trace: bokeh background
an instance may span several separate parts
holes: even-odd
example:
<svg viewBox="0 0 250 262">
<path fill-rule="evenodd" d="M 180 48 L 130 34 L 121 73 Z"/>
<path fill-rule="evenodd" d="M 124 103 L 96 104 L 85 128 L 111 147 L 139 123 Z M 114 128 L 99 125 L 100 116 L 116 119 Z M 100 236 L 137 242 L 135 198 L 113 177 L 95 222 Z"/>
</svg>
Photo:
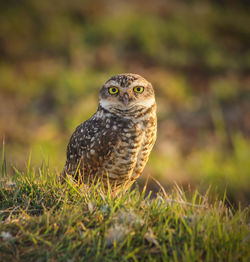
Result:
<svg viewBox="0 0 250 262">
<path fill-rule="evenodd" d="M 45 162 L 53 170 L 60 171 L 64 165 L 66 145 L 74 128 L 95 112 L 97 105 L 98 90 L 109 77 L 118 73 L 131 72 L 140 74 L 153 83 L 156 91 L 158 107 L 158 138 L 149 162 L 139 183 L 143 184 L 148 173 L 159 181 L 169 190 L 175 183 L 191 192 L 196 189 L 203 194 L 210 186 L 212 191 L 222 196 L 226 188 L 230 200 L 234 203 L 249 204 L 250 194 L 250 37 L 250 12 L 248 1 L 200 1 L 134 0 L 120 1 L 36 0 L 10 1 L 0 1 L 0 138 L 5 140 L 6 157 L 8 173 L 13 173 L 13 166 L 24 171 L 31 151 L 32 166 L 37 169 Z M 157 188 L 156 183 L 150 180 L 150 188 Z"/>
</svg>

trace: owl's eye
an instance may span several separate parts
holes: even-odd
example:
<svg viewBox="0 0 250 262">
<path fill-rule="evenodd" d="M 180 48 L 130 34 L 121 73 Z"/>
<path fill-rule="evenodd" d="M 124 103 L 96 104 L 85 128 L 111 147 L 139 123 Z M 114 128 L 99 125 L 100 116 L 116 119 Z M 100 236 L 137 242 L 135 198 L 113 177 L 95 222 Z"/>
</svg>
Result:
<svg viewBox="0 0 250 262">
<path fill-rule="evenodd" d="M 134 86 L 134 90 L 133 88 L 134 92 L 138 93 L 142 93 L 144 91 L 144 87 L 140 86 L 136 86 L 135 88 Z"/>
<path fill-rule="evenodd" d="M 113 94 L 117 94 L 119 90 L 118 89 L 117 87 L 110 87 L 109 89 L 109 93 L 113 95 Z"/>
</svg>

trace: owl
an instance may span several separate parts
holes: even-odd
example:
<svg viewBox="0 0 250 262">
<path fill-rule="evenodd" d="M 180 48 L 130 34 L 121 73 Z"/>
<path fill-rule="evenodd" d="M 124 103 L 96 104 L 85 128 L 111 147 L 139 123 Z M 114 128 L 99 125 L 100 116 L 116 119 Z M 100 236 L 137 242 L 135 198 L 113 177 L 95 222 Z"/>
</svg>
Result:
<svg viewBox="0 0 250 262">
<path fill-rule="evenodd" d="M 94 183 L 98 181 L 102 181 L 105 188 L 109 187 L 114 191 L 129 188 L 141 174 L 148 160 L 151 151 L 156 139 L 157 124 L 155 94 L 151 83 L 139 75 L 130 73 L 126 74 L 121 74 L 111 77 L 101 88 L 99 94 L 99 101 L 98 108 L 95 114 L 77 127 L 71 137 L 67 147 L 67 158 L 63 173 L 65 175 L 71 175 L 77 180 L 83 183 Z"/>
</svg>

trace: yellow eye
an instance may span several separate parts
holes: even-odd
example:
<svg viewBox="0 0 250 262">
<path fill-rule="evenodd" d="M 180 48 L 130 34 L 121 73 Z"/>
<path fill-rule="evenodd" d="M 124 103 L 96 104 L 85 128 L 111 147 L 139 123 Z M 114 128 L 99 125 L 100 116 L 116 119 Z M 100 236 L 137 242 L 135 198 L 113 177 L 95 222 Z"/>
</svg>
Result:
<svg viewBox="0 0 250 262">
<path fill-rule="evenodd" d="M 112 94 L 117 94 L 119 90 L 118 89 L 117 87 L 110 87 L 109 89 L 109 93 Z"/>
<path fill-rule="evenodd" d="M 134 86 L 134 90 L 133 88 L 134 92 L 138 93 L 142 93 L 144 91 L 144 87 L 140 86 L 136 86 L 135 88 Z"/>
</svg>

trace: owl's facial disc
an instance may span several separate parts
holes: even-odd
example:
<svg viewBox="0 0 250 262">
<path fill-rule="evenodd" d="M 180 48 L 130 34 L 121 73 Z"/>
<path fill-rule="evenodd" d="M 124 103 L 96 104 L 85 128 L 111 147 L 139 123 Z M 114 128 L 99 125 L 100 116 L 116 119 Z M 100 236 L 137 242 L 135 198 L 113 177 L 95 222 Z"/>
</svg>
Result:
<svg viewBox="0 0 250 262">
<path fill-rule="evenodd" d="M 106 109 L 110 110 L 114 109 L 125 110 L 129 110 L 135 106 L 150 107 L 155 103 L 154 91 L 152 85 L 146 80 L 139 75 L 131 74 L 121 74 L 123 75 L 118 75 L 111 78 L 104 84 L 100 91 L 99 101 L 100 105 Z"/>
</svg>

